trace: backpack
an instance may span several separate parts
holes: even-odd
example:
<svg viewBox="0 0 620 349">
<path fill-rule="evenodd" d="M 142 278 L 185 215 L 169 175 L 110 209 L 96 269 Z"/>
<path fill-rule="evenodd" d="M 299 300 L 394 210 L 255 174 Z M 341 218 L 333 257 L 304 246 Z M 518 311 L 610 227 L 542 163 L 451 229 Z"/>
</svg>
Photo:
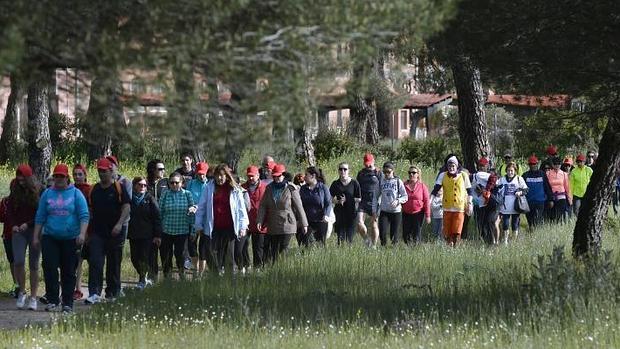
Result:
<svg viewBox="0 0 620 349">
<path fill-rule="evenodd" d="M 122 204 L 122 187 L 120 182 L 118 181 L 114 181 L 114 185 L 117 195 L 119 205 L 120 204 Z M 99 185 L 99 183 L 97 183 L 89 193 L 88 199 L 88 203 L 92 208 L 92 192 L 93 192 L 96 185 Z M 76 188 L 76 190 L 80 190 L 78 189 Z"/>
</svg>

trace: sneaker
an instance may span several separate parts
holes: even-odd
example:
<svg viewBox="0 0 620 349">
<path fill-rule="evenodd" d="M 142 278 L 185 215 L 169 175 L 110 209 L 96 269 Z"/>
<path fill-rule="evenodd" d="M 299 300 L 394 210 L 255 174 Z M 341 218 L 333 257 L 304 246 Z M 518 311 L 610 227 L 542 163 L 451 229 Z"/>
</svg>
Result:
<svg viewBox="0 0 620 349">
<path fill-rule="evenodd" d="M 63 306 L 62 308 L 62 312 L 63 314 L 68 315 L 73 314 L 73 308 L 69 306 Z"/>
<path fill-rule="evenodd" d="M 38 303 L 36 297 L 30 297 L 28 304 L 28 309 L 31 310 L 36 311 L 38 306 Z"/>
<path fill-rule="evenodd" d="M 45 311 L 50 312 L 56 311 L 58 307 L 58 305 L 52 303 L 48 303 L 46 306 Z"/>
<path fill-rule="evenodd" d="M 75 290 L 73 293 L 73 299 L 75 300 L 79 300 L 83 298 L 83 292 L 82 294 L 81 290 Z"/>
<path fill-rule="evenodd" d="M 145 283 L 144 281 L 145 287 L 152 286 L 153 284 L 153 280 L 149 279 L 145 279 Z"/>
<path fill-rule="evenodd" d="M 19 286 L 15 285 L 13 289 L 10 292 L 9 290 L 9 295 L 14 298 L 17 299 L 20 292 L 20 290 Z"/>
<path fill-rule="evenodd" d="M 47 299 L 47 295 L 43 295 L 43 296 L 39 298 L 39 302 L 41 302 L 41 303 L 46 305 L 49 304 L 49 300 Z"/>
<path fill-rule="evenodd" d="M 93 294 L 85 299 L 85 304 L 90 305 L 91 305 L 102 302 L 101 301 L 101 297 L 97 294 Z"/>
<path fill-rule="evenodd" d="M 184 265 L 184 269 L 189 270 L 191 270 L 193 266 L 191 260 L 187 259 L 186 261 L 185 259 Z"/>
<path fill-rule="evenodd" d="M 138 282 L 136 288 L 139 290 L 144 290 L 144 289 L 146 286 L 146 282 Z"/>
<path fill-rule="evenodd" d="M 17 300 L 16 305 L 18 309 L 22 309 L 24 308 L 26 304 L 27 298 L 26 294 L 22 293 L 21 292 L 18 296 Z"/>
</svg>

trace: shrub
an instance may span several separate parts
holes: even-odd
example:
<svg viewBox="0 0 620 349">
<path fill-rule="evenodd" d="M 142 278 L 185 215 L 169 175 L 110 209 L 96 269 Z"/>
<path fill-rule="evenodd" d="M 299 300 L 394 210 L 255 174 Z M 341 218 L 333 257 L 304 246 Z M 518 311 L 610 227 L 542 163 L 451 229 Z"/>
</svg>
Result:
<svg viewBox="0 0 620 349">
<path fill-rule="evenodd" d="M 312 142 L 315 148 L 315 156 L 318 161 L 326 161 L 345 153 L 353 152 L 357 147 L 356 141 L 342 132 L 331 130 L 321 130 Z"/>
</svg>

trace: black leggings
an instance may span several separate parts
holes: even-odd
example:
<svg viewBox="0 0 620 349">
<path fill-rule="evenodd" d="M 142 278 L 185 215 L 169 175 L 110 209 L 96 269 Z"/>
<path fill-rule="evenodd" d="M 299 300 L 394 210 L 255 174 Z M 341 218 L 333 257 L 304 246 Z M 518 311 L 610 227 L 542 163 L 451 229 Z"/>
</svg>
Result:
<svg viewBox="0 0 620 349">
<path fill-rule="evenodd" d="M 252 233 L 251 236 L 252 247 L 253 257 L 253 264 L 255 268 L 259 268 L 264 266 L 265 258 L 265 245 L 266 241 L 265 238 L 266 234 Z"/>
<path fill-rule="evenodd" d="M 232 265 L 233 270 L 237 268 L 237 262 L 235 258 L 235 245 L 236 237 L 235 233 L 231 230 L 214 230 L 212 234 L 214 238 L 215 247 L 217 258 L 217 270 L 219 271 L 224 270 L 228 259 Z"/>
<path fill-rule="evenodd" d="M 151 278 L 156 278 L 157 272 L 157 250 L 152 238 L 147 238 L 145 239 L 130 239 L 130 256 L 132 264 L 139 275 L 139 281 L 144 282 L 148 273 Z"/>
<path fill-rule="evenodd" d="M 181 275 L 183 272 L 184 260 L 184 248 L 189 234 L 172 235 L 163 233 L 160 249 L 160 254 L 162 261 L 163 272 L 166 277 L 170 276 L 172 269 L 172 258 L 174 254 L 177 267 Z"/>
<path fill-rule="evenodd" d="M 234 250 L 234 255 L 236 263 L 239 268 L 246 268 L 250 266 L 249 247 L 248 235 L 244 235 L 246 236 L 240 237 L 235 240 L 234 246 L 235 252 Z"/>
<path fill-rule="evenodd" d="M 392 213 L 388 212 L 381 212 L 379 218 L 379 229 L 381 244 L 384 247 L 387 243 L 387 237 L 388 225 L 390 232 L 390 236 L 393 246 L 398 242 L 398 231 L 401 225 L 402 217 L 401 212 Z"/>
<path fill-rule="evenodd" d="M 269 240 L 269 244 L 270 256 L 273 263 L 278 259 L 280 254 L 285 253 L 288 249 L 292 234 L 278 234 L 276 235 L 269 235 L 268 240 Z"/>
<path fill-rule="evenodd" d="M 421 230 L 425 215 L 423 210 L 413 214 L 402 213 L 403 231 L 402 230 L 403 240 L 406 244 L 410 244 L 411 242 L 420 243 L 422 242 Z"/>
<path fill-rule="evenodd" d="M 298 240 L 299 244 L 305 247 L 309 247 L 313 241 L 319 242 L 322 246 L 325 246 L 325 243 L 328 226 L 328 223 L 324 222 L 309 222 L 308 231 L 305 235 L 302 230 L 298 234 Z"/>
</svg>

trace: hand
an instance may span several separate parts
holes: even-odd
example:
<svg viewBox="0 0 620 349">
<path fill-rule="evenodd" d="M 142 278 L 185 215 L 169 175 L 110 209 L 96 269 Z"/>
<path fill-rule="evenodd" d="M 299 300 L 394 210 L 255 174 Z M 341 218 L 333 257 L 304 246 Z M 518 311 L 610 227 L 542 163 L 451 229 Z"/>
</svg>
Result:
<svg viewBox="0 0 620 349">
<path fill-rule="evenodd" d="M 517 191 L 516 193 L 515 191 L 515 196 L 518 197 L 522 196 L 522 192 L 521 191 Z"/>
<path fill-rule="evenodd" d="M 76 239 L 76 243 L 78 246 L 82 246 L 84 244 L 85 240 L 85 234 L 81 234 L 83 233 L 79 234 L 77 238 Z"/>
<path fill-rule="evenodd" d="M 243 230 L 239 231 L 239 237 L 245 237 L 246 233 L 246 230 Z"/>
<path fill-rule="evenodd" d="M 339 202 L 342 206 L 346 201 L 346 198 L 343 194 L 339 200 Z"/>
<path fill-rule="evenodd" d="M 18 226 L 13 226 L 12 228 L 12 232 L 15 233 L 19 233 L 20 231 Z"/>
<path fill-rule="evenodd" d="M 391 204 L 392 208 L 397 208 L 399 204 L 399 201 L 398 200 L 394 200 Z"/>
<path fill-rule="evenodd" d="M 553 201 L 549 201 L 548 206 L 549 208 L 553 208 L 554 206 L 554 202 Z"/>
<path fill-rule="evenodd" d="M 330 219 L 330 217 L 328 216 L 324 216 L 323 218 L 323 222 L 328 223 Z"/>
<path fill-rule="evenodd" d="M 258 231 L 262 231 L 262 224 L 261 223 L 257 223 L 257 227 Z"/>
<path fill-rule="evenodd" d="M 197 207 L 196 206 L 192 206 L 188 208 L 188 213 L 191 214 L 195 214 L 197 210 Z"/>
<path fill-rule="evenodd" d="M 303 233 L 306 234 L 308 233 L 308 227 L 306 226 L 307 227 L 303 227 Z"/>
<path fill-rule="evenodd" d="M 426 218 L 426 224 L 430 224 L 431 222 L 431 217 L 429 216 L 427 217 Z"/>
<path fill-rule="evenodd" d="M 28 229 L 28 225 L 25 223 L 23 224 L 19 227 L 19 231 L 22 232 L 26 231 Z"/>
<path fill-rule="evenodd" d="M 122 225 L 118 224 L 116 224 L 113 228 L 111 232 L 111 235 L 114 237 L 118 236 L 120 234 L 122 227 Z"/>
<path fill-rule="evenodd" d="M 160 247 L 161 243 L 161 238 L 157 237 L 156 237 L 154 238 L 153 239 L 153 244 L 154 244 L 158 247 Z"/>
</svg>

